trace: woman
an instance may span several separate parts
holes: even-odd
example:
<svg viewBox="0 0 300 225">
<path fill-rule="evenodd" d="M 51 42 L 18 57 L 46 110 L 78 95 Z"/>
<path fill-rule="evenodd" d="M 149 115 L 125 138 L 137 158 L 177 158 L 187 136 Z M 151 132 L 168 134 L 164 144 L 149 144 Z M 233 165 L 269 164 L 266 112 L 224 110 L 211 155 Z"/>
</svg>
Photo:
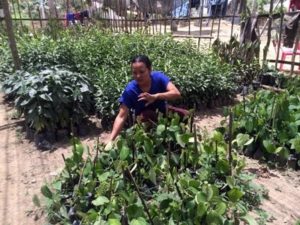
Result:
<svg viewBox="0 0 300 225">
<path fill-rule="evenodd" d="M 166 104 L 166 100 L 174 100 L 180 98 L 181 96 L 180 92 L 165 74 L 161 72 L 156 71 L 152 71 L 152 66 L 151 62 L 147 56 L 143 55 L 138 55 L 133 58 L 131 62 L 131 67 L 134 80 L 129 83 L 126 87 L 120 99 L 120 107 L 119 112 L 114 122 L 113 129 L 110 137 L 110 141 L 113 141 L 118 135 L 121 131 L 130 111 L 128 110 L 132 109 L 135 111 L 135 115 L 138 116 L 145 114 L 149 114 L 149 111 L 154 112 L 157 110 L 165 114 L 167 105 Z"/>
</svg>

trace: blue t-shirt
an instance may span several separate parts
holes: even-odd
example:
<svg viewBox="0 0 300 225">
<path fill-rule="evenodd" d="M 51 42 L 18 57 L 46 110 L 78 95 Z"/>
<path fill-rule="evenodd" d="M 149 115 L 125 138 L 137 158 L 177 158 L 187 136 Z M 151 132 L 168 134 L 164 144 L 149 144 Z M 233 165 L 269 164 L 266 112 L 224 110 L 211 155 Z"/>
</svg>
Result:
<svg viewBox="0 0 300 225">
<path fill-rule="evenodd" d="M 129 109 L 133 109 L 135 110 L 135 114 L 138 115 L 143 111 L 146 109 L 156 111 L 157 108 L 160 112 L 165 113 L 166 111 L 166 101 L 162 100 L 157 100 L 151 104 L 146 107 L 146 105 L 145 107 L 146 101 L 138 101 L 138 96 L 143 92 L 138 85 L 138 83 L 134 80 L 132 80 L 126 87 L 122 95 L 119 100 L 120 103 L 126 105 Z M 151 75 L 151 85 L 149 93 L 151 94 L 162 93 L 167 91 L 167 86 L 170 80 L 163 72 L 156 71 L 152 71 L 150 77 Z"/>
</svg>

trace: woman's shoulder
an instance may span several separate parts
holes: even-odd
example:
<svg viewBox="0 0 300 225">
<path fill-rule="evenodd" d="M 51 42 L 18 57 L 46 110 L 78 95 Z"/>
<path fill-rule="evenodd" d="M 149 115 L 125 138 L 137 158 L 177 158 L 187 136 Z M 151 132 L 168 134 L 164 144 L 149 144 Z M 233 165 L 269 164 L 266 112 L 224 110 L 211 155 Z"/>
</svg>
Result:
<svg viewBox="0 0 300 225">
<path fill-rule="evenodd" d="M 137 89 L 138 87 L 137 82 L 134 80 L 130 81 L 127 85 L 126 84 L 125 91 L 132 91 Z"/>
<path fill-rule="evenodd" d="M 164 78 L 168 77 L 164 72 L 160 71 L 152 71 L 151 74 L 152 77 L 157 80 L 166 79 Z"/>
<path fill-rule="evenodd" d="M 153 76 L 166 76 L 166 74 L 164 72 L 160 71 L 152 71 L 151 74 Z"/>
</svg>

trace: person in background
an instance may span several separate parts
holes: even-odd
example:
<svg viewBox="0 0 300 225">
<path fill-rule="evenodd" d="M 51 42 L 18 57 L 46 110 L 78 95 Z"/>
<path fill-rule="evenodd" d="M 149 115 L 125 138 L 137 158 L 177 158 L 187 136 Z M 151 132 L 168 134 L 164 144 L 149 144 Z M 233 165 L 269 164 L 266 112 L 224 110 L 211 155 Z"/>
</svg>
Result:
<svg viewBox="0 0 300 225">
<path fill-rule="evenodd" d="M 157 110 L 162 113 L 165 114 L 167 110 L 167 105 L 166 101 L 179 99 L 181 95 L 179 91 L 173 83 L 171 82 L 169 77 L 162 72 L 156 71 L 152 71 L 152 64 L 150 60 L 147 56 L 143 55 L 136 55 L 131 61 L 131 67 L 133 78 L 132 82 L 129 82 L 119 100 L 120 104 L 119 113 L 115 119 L 109 141 L 113 141 L 118 135 L 121 131 L 129 113 L 129 110 L 133 109 L 136 117 L 138 117 L 154 119 Z"/>
</svg>

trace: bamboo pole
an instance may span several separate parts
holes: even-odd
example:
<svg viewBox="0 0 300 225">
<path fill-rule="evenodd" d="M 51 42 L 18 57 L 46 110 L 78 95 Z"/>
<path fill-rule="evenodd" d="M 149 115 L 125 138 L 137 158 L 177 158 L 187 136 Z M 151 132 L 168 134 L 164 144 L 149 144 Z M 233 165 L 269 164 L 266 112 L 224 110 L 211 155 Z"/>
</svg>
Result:
<svg viewBox="0 0 300 225">
<path fill-rule="evenodd" d="M 12 56 L 14 64 L 14 69 L 17 70 L 21 69 L 21 61 L 19 56 L 14 33 L 12 20 L 11 15 L 9 9 L 9 5 L 8 0 L 1 0 L 2 2 L 3 9 L 4 13 L 4 18 L 6 26 L 8 39 L 10 49 L 11 49 Z"/>
<path fill-rule="evenodd" d="M 273 0 L 270 0 L 270 7 L 269 14 L 270 18 L 269 16 L 269 21 L 268 25 L 269 25 L 268 29 L 267 42 L 265 47 L 263 51 L 263 62 L 264 66 L 266 64 L 266 60 L 269 47 L 271 38 L 272 21 L 273 21 L 272 17 L 273 11 Z"/>
</svg>

